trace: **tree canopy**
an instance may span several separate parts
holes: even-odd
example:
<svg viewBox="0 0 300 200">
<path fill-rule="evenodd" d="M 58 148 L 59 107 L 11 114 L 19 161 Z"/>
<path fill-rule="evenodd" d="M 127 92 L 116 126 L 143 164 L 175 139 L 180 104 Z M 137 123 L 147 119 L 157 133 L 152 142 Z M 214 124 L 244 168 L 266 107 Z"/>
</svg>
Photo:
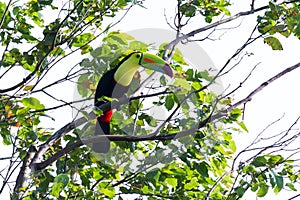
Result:
<svg viewBox="0 0 300 200">
<path fill-rule="evenodd" d="M 1 196 L 9 192 L 12 199 L 205 199 L 242 199 L 250 191 L 263 198 L 271 193 L 279 194 L 287 190 L 296 192 L 299 188 L 299 149 L 296 145 L 299 134 L 299 118 L 267 138 L 263 133 L 280 119 L 270 124 L 260 133 L 256 133 L 255 140 L 238 152 L 234 135 L 244 133 L 246 138 L 249 131 L 244 119 L 247 114 L 247 107 L 266 87 L 290 73 L 296 73 L 300 63 L 287 66 L 272 77 L 266 78 L 242 98 L 234 98 L 252 76 L 257 64 L 251 69 L 243 69 L 245 59 L 253 54 L 249 48 L 253 44 L 263 42 L 274 51 L 283 51 L 282 38 L 300 38 L 300 1 L 247 1 L 247 6 L 241 5 L 238 11 L 233 10 L 234 2 L 223 0 L 178 0 L 163 13 L 156 13 L 165 16 L 165 20 L 156 23 L 166 23 L 175 36 L 170 40 L 157 43 L 151 43 L 141 40 L 122 30 L 114 29 L 118 24 L 127 23 L 126 16 L 134 9 L 147 9 L 146 0 L 68 0 L 62 1 L 44 0 L 12 1 L 0 2 L 1 55 L 0 68 L 0 131 L 3 148 L 9 149 L 9 154 L 0 157 Z M 133 51 L 148 52 L 158 55 L 171 64 L 175 74 L 174 79 L 146 70 L 141 70 L 132 81 L 128 94 L 120 99 L 105 98 L 106 103 L 97 108 L 93 107 L 93 99 L 98 81 L 108 70 L 117 66 L 121 59 Z M 226 31 L 234 32 L 239 26 L 233 27 L 231 23 L 241 19 L 250 20 L 255 24 L 250 31 L 240 37 L 244 40 L 228 59 L 218 55 L 224 62 L 222 66 L 202 66 L 189 60 L 180 46 L 197 42 L 222 40 L 222 34 Z M 108 110 L 111 103 L 115 110 L 111 122 L 112 135 L 93 136 L 97 116 Z M 91 151 L 91 144 L 101 140 L 105 137 L 112 141 L 112 148 L 108 154 L 98 154 Z M 222 78 L 239 80 L 239 86 L 228 87 L 222 84 Z M 238 69 L 246 71 L 246 76 L 230 77 L 231 72 Z M 56 96 L 59 92 L 74 90 L 72 96 Z M 69 123 L 57 127 L 57 121 L 66 117 Z M 299 194 L 292 194 L 290 199 L 298 198 Z M 161 5 L 156 1 L 155 5 L 158 9 Z M 174 12 L 171 16 L 167 16 L 170 11 Z"/>
</svg>

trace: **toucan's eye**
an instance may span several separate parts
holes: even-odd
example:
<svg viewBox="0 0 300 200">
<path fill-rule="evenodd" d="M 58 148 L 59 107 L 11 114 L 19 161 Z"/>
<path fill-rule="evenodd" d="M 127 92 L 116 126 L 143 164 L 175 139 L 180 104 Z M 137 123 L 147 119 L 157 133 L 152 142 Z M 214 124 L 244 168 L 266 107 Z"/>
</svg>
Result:
<svg viewBox="0 0 300 200">
<path fill-rule="evenodd" d="M 139 54 L 140 53 L 136 54 L 136 58 L 140 58 L 142 56 Z"/>
</svg>

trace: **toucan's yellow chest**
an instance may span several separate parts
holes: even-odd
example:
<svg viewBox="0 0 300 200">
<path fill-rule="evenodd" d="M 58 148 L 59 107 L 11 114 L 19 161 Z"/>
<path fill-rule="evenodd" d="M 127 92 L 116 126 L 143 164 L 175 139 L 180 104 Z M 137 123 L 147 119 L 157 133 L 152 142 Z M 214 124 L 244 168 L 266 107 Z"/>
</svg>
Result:
<svg viewBox="0 0 300 200">
<path fill-rule="evenodd" d="M 114 75 L 114 78 L 117 83 L 123 86 L 128 86 L 131 82 L 133 78 L 134 75 L 139 68 L 141 66 L 134 60 L 129 59 L 124 62 L 119 67 L 116 71 Z"/>
</svg>

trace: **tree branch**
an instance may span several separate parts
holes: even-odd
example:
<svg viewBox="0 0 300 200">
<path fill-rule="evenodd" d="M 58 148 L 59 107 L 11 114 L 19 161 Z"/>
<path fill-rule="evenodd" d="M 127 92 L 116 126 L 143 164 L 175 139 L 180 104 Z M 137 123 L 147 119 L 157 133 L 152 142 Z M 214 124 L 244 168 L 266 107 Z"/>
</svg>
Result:
<svg viewBox="0 0 300 200">
<path fill-rule="evenodd" d="M 26 186 L 27 179 L 28 179 L 31 173 L 30 164 L 33 157 L 36 151 L 36 148 L 33 146 L 31 146 L 28 151 L 26 156 L 23 162 L 23 164 L 20 170 L 19 174 L 17 178 L 16 183 L 14 190 L 15 193 L 17 193 L 19 198 L 18 199 L 23 195 L 24 191 L 21 191 L 19 190 L 25 186 Z"/>
<path fill-rule="evenodd" d="M 175 138 L 178 138 L 186 136 L 194 133 L 200 128 L 199 126 L 203 127 L 207 124 L 209 120 L 204 120 L 204 121 L 200 123 L 198 123 L 202 125 L 197 125 L 185 131 L 177 132 L 179 133 L 167 134 L 157 135 L 151 134 L 144 136 L 122 135 L 100 135 L 83 138 L 81 140 L 74 143 L 68 145 L 63 149 L 59 151 L 51 157 L 48 159 L 42 162 L 38 163 L 33 163 L 31 167 L 35 170 L 39 170 L 43 169 L 64 155 L 68 153 L 74 149 L 86 144 L 101 142 L 105 138 L 109 139 L 111 141 L 120 141 L 131 142 L 148 141 L 152 141 L 156 140 L 161 141 L 171 140 Z"/>
<path fill-rule="evenodd" d="M 163 58 L 166 60 L 167 59 L 169 50 L 173 48 L 175 46 L 180 42 L 196 35 L 200 33 L 223 24 L 230 22 L 243 16 L 250 15 L 255 13 L 269 8 L 269 6 L 262 6 L 262 7 L 255 9 L 251 7 L 252 8 L 248 11 L 240 12 L 232 16 L 218 21 L 210 24 L 201 28 L 194 30 L 177 38 L 169 43 L 165 48 L 165 50 L 163 54 Z M 297 0 L 293 0 L 293 1 L 282 2 L 281 4 L 287 4 L 297 2 Z"/>
<path fill-rule="evenodd" d="M 274 76 L 268 80 L 264 82 L 254 90 L 245 98 L 239 101 L 231 106 L 226 110 L 230 111 L 233 110 L 233 109 L 242 104 L 244 104 L 252 100 L 252 98 L 254 95 L 262 90 L 271 83 L 280 78 L 286 74 L 300 67 L 300 62 L 296 64 L 288 68 L 287 68 Z"/>
</svg>

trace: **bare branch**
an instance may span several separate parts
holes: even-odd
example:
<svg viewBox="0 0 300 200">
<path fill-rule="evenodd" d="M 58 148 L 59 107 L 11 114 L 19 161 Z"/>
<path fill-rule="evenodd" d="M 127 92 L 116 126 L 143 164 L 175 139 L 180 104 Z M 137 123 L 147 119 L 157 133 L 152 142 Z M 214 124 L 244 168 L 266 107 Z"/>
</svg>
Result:
<svg viewBox="0 0 300 200">
<path fill-rule="evenodd" d="M 255 143 L 262 134 L 269 128 L 276 123 L 280 121 L 283 117 L 282 115 L 279 119 L 277 119 L 266 126 L 257 136 L 250 145 L 249 145 L 238 153 L 233 160 L 232 166 L 231 169 L 233 170 L 235 168 L 235 164 L 237 160 L 240 156 L 242 154 L 247 151 L 248 151 L 248 150 L 251 146 L 255 144 Z"/>
<path fill-rule="evenodd" d="M 300 197 L 300 194 L 298 194 L 288 199 L 289 200 L 298 199 L 296 198 Z"/>
<path fill-rule="evenodd" d="M 252 0 L 251 5 L 250 3 L 251 10 L 254 10 L 255 5 L 253 4 L 255 4 L 255 0 Z"/>
<path fill-rule="evenodd" d="M 231 95 L 243 86 L 243 85 L 249 78 L 252 74 L 253 72 L 260 63 L 259 63 L 255 65 L 244 79 L 244 80 L 241 81 L 240 84 L 231 91 L 225 95 L 224 94 L 223 98 L 227 97 Z"/>
<path fill-rule="evenodd" d="M 300 67 L 300 63 L 295 64 L 295 65 L 288 68 L 287 68 L 281 72 L 277 74 L 268 80 L 263 83 L 249 94 L 247 97 L 239 101 L 233 105 L 228 108 L 227 110 L 230 111 L 235 108 L 242 104 L 246 103 L 252 100 L 252 98 L 254 95 L 262 90 L 271 83 L 280 78 L 286 74 Z"/>
</svg>

